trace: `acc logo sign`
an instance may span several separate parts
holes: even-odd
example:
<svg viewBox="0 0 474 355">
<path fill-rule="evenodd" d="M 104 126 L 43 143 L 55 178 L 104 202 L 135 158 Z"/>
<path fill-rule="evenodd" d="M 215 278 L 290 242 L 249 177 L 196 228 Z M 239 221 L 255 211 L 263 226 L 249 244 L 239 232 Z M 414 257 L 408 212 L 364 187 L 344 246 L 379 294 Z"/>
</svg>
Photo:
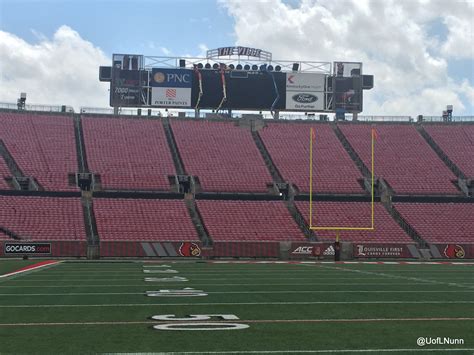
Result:
<svg viewBox="0 0 474 355">
<path fill-rule="evenodd" d="M 165 74 L 161 72 L 156 72 L 158 73 L 155 73 L 154 77 L 153 77 L 155 81 L 155 82 L 159 83 L 163 83 L 165 80 Z"/>
<path fill-rule="evenodd" d="M 179 248 L 179 254 L 184 257 L 197 257 L 201 255 L 201 251 L 200 247 L 196 244 L 191 242 L 183 242 Z"/>
<path fill-rule="evenodd" d="M 314 95 L 305 93 L 300 93 L 292 96 L 293 101 L 295 101 L 299 103 L 313 103 L 317 101 L 318 99 L 318 97 Z"/>
<path fill-rule="evenodd" d="M 311 255 L 313 250 L 313 246 L 300 246 L 296 248 L 292 253 L 293 254 L 307 255 Z"/>
<path fill-rule="evenodd" d="M 444 250 L 444 255 L 448 258 L 456 258 L 461 259 L 465 258 L 465 252 L 462 246 L 453 244 L 450 244 L 446 246 Z"/>
</svg>

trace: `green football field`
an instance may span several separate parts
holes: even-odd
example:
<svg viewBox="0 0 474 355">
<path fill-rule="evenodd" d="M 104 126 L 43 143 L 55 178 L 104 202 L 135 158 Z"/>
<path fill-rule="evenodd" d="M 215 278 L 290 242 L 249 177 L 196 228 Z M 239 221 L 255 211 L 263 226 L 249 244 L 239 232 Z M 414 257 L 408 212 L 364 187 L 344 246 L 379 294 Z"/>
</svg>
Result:
<svg viewBox="0 0 474 355">
<path fill-rule="evenodd" d="M 433 265 L 303 263 L 299 264 L 273 263 L 236 263 L 168 262 L 163 264 L 135 262 L 65 262 L 58 265 L 0 280 L 0 353 L 64 354 L 69 353 L 199 353 L 248 354 L 273 353 L 372 354 L 399 353 L 474 354 L 474 265 Z M 0 274 L 11 270 L 13 261 L 0 261 Z M 416 341 L 420 336 L 438 344 L 418 346 Z M 186 318 L 202 314 L 201 320 L 175 320 L 171 318 Z M 154 296 L 147 296 L 148 291 L 155 291 Z M 26 262 L 18 261 L 19 269 Z M 156 279 L 147 283 L 146 278 Z"/>
</svg>

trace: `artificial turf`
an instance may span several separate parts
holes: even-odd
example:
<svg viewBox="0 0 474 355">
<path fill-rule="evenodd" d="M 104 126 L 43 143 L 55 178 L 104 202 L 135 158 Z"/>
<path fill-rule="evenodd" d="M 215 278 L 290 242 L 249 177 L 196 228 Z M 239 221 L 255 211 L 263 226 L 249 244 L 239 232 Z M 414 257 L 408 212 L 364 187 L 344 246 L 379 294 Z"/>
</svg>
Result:
<svg viewBox="0 0 474 355">
<path fill-rule="evenodd" d="M 0 285 L 0 353 L 40 353 L 195 352 L 231 352 L 240 353 L 261 351 L 282 352 L 336 350 L 354 351 L 369 350 L 373 353 L 387 353 L 382 349 L 400 349 L 397 353 L 407 354 L 422 351 L 444 353 L 456 350 L 456 354 L 474 354 L 474 265 L 291 264 L 166 262 L 169 268 L 153 268 L 159 264 L 127 263 L 64 263 L 56 266 L 1 280 Z M 150 316 L 172 314 L 178 317 L 200 314 L 232 314 L 241 318 L 232 322 L 247 324 L 249 328 L 240 330 L 202 331 L 191 330 L 181 331 L 153 330 L 152 325 L 164 323 L 151 320 Z M 174 290 L 187 287 L 202 290 L 208 295 L 201 297 L 147 297 L 145 291 Z M 421 337 L 448 337 L 465 340 L 463 345 L 430 345 L 418 347 L 415 340 Z M 188 282 L 144 282 L 145 277 L 162 277 L 185 276 Z M 143 273 L 143 269 L 154 270 L 177 269 L 177 274 Z"/>
<path fill-rule="evenodd" d="M 29 260 L 20 260 L 15 259 L 11 260 L 0 260 L 0 276 L 7 273 L 11 272 L 30 265 L 37 263 L 39 261 Z"/>
</svg>

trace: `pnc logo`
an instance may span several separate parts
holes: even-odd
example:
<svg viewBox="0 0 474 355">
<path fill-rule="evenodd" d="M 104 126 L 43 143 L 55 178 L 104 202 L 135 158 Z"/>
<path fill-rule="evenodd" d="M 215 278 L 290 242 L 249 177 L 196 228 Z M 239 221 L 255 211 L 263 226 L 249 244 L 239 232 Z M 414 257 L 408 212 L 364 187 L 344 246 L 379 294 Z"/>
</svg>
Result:
<svg viewBox="0 0 474 355">
<path fill-rule="evenodd" d="M 159 83 L 163 83 L 164 82 L 166 77 L 165 78 L 165 74 L 161 72 L 157 72 L 156 74 L 155 72 L 154 78 L 155 82 Z"/>
</svg>

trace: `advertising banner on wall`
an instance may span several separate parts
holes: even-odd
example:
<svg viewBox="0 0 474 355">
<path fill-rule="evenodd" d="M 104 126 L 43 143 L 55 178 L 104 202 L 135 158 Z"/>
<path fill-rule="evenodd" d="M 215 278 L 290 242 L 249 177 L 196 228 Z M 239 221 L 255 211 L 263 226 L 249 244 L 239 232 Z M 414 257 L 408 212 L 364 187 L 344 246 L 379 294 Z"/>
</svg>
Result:
<svg viewBox="0 0 474 355">
<path fill-rule="evenodd" d="M 316 111 L 320 111 L 324 110 L 325 102 L 324 96 L 325 86 L 325 74 L 313 73 L 286 73 L 286 109 L 289 110 Z"/>
<path fill-rule="evenodd" d="M 17 255 L 32 254 L 51 255 L 51 243 L 16 243 L 6 242 L 4 245 L 4 255 Z"/>
<path fill-rule="evenodd" d="M 330 258 L 328 259 L 334 258 L 335 252 L 333 243 L 292 243 L 289 252 L 289 258 L 306 258 L 310 257 L 325 258 Z"/>
<path fill-rule="evenodd" d="M 191 107 L 191 94 L 193 73 L 192 70 L 184 69 L 169 69 L 153 68 L 150 83 L 152 88 L 151 97 L 151 106 L 168 107 Z"/>
<path fill-rule="evenodd" d="M 419 256 L 412 253 L 408 245 L 404 244 L 375 244 L 353 243 L 353 256 L 356 258 L 413 258 Z"/>
<path fill-rule="evenodd" d="M 434 255 L 434 257 L 440 257 L 448 259 L 456 259 L 460 260 L 465 259 L 474 259 L 474 244 L 457 244 L 453 243 L 449 244 L 440 244 L 436 245 L 437 249 L 439 250 L 439 255 L 438 255 Z"/>
</svg>

